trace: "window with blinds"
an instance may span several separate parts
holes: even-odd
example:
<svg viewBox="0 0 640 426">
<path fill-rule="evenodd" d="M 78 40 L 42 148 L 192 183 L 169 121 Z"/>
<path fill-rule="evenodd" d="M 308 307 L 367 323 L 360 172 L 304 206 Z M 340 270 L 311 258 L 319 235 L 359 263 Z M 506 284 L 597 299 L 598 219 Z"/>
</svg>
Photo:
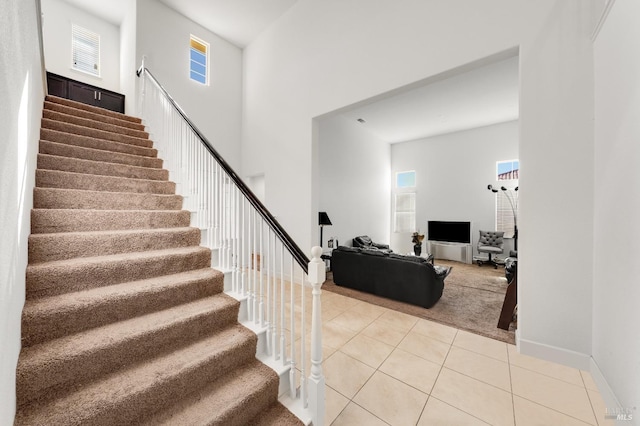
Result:
<svg viewBox="0 0 640 426">
<path fill-rule="evenodd" d="M 519 170 L 519 160 L 510 160 L 508 161 L 501 161 L 497 162 L 497 180 L 500 186 L 508 189 L 506 191 L 500 190 L 496 195 L 496 231 L 505 231 L 505 237 L 512 238 L 515 232 L 515 222 L 517 215 L 517 192 L 513 189 L 518 186 Z"/>
<path fill-rule="evenodd" d="M 416 229 L 416 193 L 399 193 L 395 195 L 394 222 L 394 233 L 414 232 Z"/>
<path fill-rule="evenodd" d="M 205 85 L 209 84 L 208 78 L 209 44 L 202 40 L 192 35 L 191 34 L 190 41 L 190 78 L 195 81 Z"/>
<path fill-rule="evenodd" d="M 100 35 L 73 23 L 72 25 L 72 68 L 96 76 L 100 76 Z"/>
</svg>

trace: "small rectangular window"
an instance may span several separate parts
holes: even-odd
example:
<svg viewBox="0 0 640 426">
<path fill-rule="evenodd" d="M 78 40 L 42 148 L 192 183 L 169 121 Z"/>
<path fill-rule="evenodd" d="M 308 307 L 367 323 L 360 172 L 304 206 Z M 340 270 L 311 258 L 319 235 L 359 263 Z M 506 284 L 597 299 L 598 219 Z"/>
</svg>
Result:
<svg viewBox="0 0 640 426">
<path fill-rule="evenodd" d="M 396 173 L 396 188 L 411 188 L 416 186 L 416 171 L 406 171 L 404 172 L 400 172 Z"/>
<path fill-rule="evenodd" d="M 72 24 L 72 68 L 76 70 L 91 74 L 95 76 L 100 76 L 100 35 L 75 24 Z"/>
<path fill-rule="evenodd" d="M 190 43 L 190 78 L 193 80 L 205 85 L 209 85 L 208 76 L 209 50 L 209 44 L 198 38 L 192 35 L 191 34 Z"/>
</svg>

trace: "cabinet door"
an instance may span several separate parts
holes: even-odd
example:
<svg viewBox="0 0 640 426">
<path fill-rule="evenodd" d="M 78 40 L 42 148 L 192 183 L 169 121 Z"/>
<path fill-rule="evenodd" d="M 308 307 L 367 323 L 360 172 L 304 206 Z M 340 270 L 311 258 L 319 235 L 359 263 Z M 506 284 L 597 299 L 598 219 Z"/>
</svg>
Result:
<svg viewBox="0 0 640 426">
<path fill-rule="evenodd" d="M 124 113 L 124 95 L 100 91 L 98 95 L 99 99 L 96 105 L 104 108 L 110 110 L 117 112 Z"/>
<path fill-rule="evenodd" d="M 68 80 L 65 78 L 55 75 L 56 74 L 47 73 L 47 78 L 48 94 L 64 98 L 68 98 Z"/>
<path fill-rule="evenodd" d="M 91 105 L 97 105 L 97 97 L 98 91 L 92 88 L 75 81 L 69 81 L 69 99 Z"/>
</svg>

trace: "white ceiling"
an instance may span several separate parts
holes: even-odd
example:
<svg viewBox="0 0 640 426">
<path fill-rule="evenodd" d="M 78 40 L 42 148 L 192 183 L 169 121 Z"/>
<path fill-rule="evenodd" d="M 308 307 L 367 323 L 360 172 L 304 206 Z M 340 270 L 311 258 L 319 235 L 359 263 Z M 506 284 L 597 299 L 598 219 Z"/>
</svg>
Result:
<svg viewBox="0 0 640 426">
<path fill-rule="evenodd" d="M 360 124 L 386 142 L 393 143 L 419 139 L 431 136 L 479 127 L 517 119 L 519 115 L 518 102 L 518 56 L 483 66 L 470 71 L 362 106 L 351 109 L 339 115 L 351 120 L 364 119 L 365 123 Z"/>
<path fill-rule="evenodd" d="M 241 48 L 246 46 L 274 21 L 295 4 L 297 0 L 160 0 L 161 2 L 228 41 Z M 113 24 L 119 26 L 123 19 L 124 5 L 135 0 L 64 0 L 76 7 L 103 18 Z"/>
<path fill-rule="evenodd" d="M 392 143 L 412 140 L 518 119 L 518 56 L 487 65 L 429 84 L 397 94 L 390 94 L 383 99 L 361 104 L 354 108 L 347 108 L 339 114 L 350 120 L 365 119 L 362 125 L 386 142 Z M 249 44 L 254 38 L 295 4 L 297 0 L 159 0 L 197 23 L 242 48 Z M 135 0 L 64 0 L 76 7 L 103 18 L 117 26 L 122 22 L 126 4 Z"/>
</svg>

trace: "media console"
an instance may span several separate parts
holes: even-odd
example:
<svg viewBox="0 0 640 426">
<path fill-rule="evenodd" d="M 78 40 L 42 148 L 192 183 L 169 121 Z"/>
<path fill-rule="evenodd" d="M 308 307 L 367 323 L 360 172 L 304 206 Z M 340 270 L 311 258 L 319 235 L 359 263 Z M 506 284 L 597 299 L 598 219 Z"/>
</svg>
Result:
<svg viewBox="0 0 640 426">
<path fill-rule="evenodd" d="M 428 241 L 428 252 L 433 255 L 437 259 L 444 259 L 456 261 L 464 263 L 471 264 L 473 260 L 473 249 L 471 244 L 452 242 L 432 241 Z"/>
</svg>

